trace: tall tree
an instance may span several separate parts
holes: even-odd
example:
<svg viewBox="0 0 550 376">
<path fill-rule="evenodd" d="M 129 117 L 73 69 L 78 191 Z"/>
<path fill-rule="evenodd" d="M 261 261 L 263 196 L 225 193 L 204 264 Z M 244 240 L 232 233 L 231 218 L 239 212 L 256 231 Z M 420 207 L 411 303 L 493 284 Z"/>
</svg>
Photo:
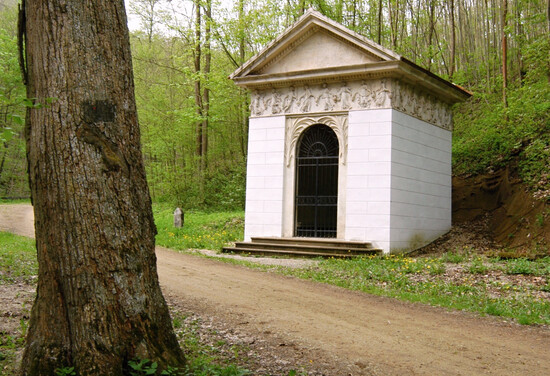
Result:
<svg viewBox="0 0 550 376">
<path fill-rule="evenodd" d="M 167 306 L 159 287 L 154 249 L 155 228 L 140 148 L 140 136 L 136 112 L 127 22 L 123 0 L 105 1 L 24 0 L 21 27 L 25 33 L 27 96 L 37 103 L 27 110 L 26 133 L 31 193 L 35 214 L 36 243 L 39 266 L 37 297 L 33 306 L 21 371 L 22 375 L 54 375 L 56 368 L 72 365 L 79 375 L 127 375 L 127 361 L 135 357 L 153 359 L 164 365 L 182 366 L 185 360 L 172 328 Z M 47 103 L 47 98 L 52 98 L 51 105 L 37 105 Z"/>
<path fill-rule="evenodd" d="M 130 3 L 130 8 L 133 13 L 139 16 L 143 27 L 145 29 L 149 43 L 151 43 L 155 28 L 161 15 L 161 13 L 158 8 L 162 0 L 135 0 Z"/>
<path fill-rule="evenodd" d="M 194 81 L 195 95 L 195 102 L 197 119 L 196 124 L 196 153 L 199 158 L 202 158 L 202 153 L 203 149 L 202 144 L 202 122 L 203 116 L 202 87 L 201 72 L 202 74 L 201 63 L 202 50 L 201 45 L 201 28 L 202 22 L 200 0 L 194 0 L 195 17 L 194 32 L 194 69 L 195 77 Z"/>
<path fill-rule="evenodd" d="M 455 18 L 455 5 L 454 0 L 449 0 L 449 10 L 450 22 L 451 40 L 450 63 L 449 74 L 449 78 L 451 81 L 455 71 L 456 42 Z"/>
<path fill-rule="evenodd" d="M 24 149 L 23 127 L 24 107 L 21 103 L 24 97 L 24 86 L 21 81 L 21 76 L 19 72 L 17 37 L 17 3 L 9 0 L 0 5 L 0 197 L 28 197 L 28 186 L 25 171 L 26 163 Z"/>
<path fill-rule="evenodd" d="M 378 3 L 378 8 L 377 27 L 377 43 L 380 44 L 382 43 L 382 25 L 383 5 L 383 0 L 379 0 Z"/>
<path fill-rule="evenodd" d="M 508 55 L 507 50 L 508 46 L 507 39 L 507 28 L 508 6 L 508 0 L 502 0 L 501 25 L 501 32 L 502 54 L 502 87 L 503 103 L 506 108 L 508 105 L 507 95 L 508 77 L 508 66 L 507 59 Z"/>
<path fill-rule="evenodd" d="M 200 168 L 202 172 L 206 170 L 208 151 L 208 130 L 210 106 L 210 91 L 209 80 L 210 76 L 212 55 L 211 50 L 211 37 L 212 15 L 212 0 L 206 0 L 204 12 L 205 14 L 205 33 L 204 52 L 205 60 L 202 74 L 205 82 L 203 86 L 202 102 L 203 108 L 203 117 L 201 127 L 201 163 Z"/>
</svg>

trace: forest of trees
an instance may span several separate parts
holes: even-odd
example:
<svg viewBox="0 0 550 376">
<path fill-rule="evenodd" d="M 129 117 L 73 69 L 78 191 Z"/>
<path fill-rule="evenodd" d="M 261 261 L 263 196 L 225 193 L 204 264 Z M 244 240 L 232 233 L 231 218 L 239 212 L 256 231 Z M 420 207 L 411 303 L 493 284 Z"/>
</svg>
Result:
<svg viewBox="0 0 550 376">
<path fill-rule="evenodd" d="M 248 96 L 228 79 L 228 75 L 294 22 L 310 7 L 433 72 L 475 93 L 471 102 L 455 108 L 455 172 L 479 172 L 492 163 L 506 163 L 510 155 L 526 152 L 524 160 L 550 157 L 550 139 L 539 135 L 548 133 L 550 105 L 550 0 L 233 0 L 129 0 L 128 12 L 134 15 L 139 24 L 131 33 L 131 39 L 137 103 L 147 175 L 153 199 L 172 202 L 185 207 L 237 208 L 244 206 L 244 193 L 247 138 Z M 16 2 L 4 0 L 0 5 L 0 143 L 0 197 L 27 196 L 22 128 L 24 97 L 17 59 Z M 529 165 L 525 165 L 525 178 L 539 181 L 540 189 L 550 189 L 550 183 Z"/>
</svg>

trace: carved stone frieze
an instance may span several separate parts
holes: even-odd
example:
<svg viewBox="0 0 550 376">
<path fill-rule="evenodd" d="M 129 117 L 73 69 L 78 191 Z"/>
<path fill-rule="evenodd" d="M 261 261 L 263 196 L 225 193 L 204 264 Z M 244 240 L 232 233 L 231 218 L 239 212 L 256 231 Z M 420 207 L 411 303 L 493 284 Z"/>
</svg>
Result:
<svg viewBox="0 0 550 376">
<path fill-rule="evenodd" d="M 289 117 L 286 119 L 285 162 L 286 167 L 290 167 L 292 161 L 294 160 L 296 151 L 296 146 L 300 137 L 304 130 L 313 125 L 318 124 L 323 124 L 330 127 L 335 133 L 339 142 L 339 156 L 340 162 L 344 165 L 346 164 L 348 132 L 348 118 L 347 114 L 328 114 L 326 115 L 294 117 Z"/>
<path fill-rule="evenodd" d="M 267 90 L 256 90 L 252 92 L 250 108 L 252 117 L 332 112 L 355 110 L 392 108 L 448 130 L 452 130 L 452 119 L 449 105 L 435 97 L 418 90 L 411 85 L 400 82 L 394 79 L 383 78 L 378 80 L 366 80 L 355 82 L 344 82 L 333 84 L 324 83 L 320 85 L 305 85 L 297 87 L 293 86 L 286 88 L 275 88 Z"/>
</svg>

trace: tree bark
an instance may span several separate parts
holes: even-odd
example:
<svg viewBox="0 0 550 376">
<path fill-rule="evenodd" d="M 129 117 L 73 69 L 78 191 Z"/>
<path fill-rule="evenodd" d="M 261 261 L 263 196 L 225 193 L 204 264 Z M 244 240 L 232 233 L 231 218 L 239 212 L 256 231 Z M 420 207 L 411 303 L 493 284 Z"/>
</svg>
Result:
<svg viewBox="0 0 550 376">
<path fill-rule="evenodd" d="M 377 31 L 377 43 L 380 44 L 381 44 L 382 34 L 382 18 L 383 4 L 383 0 L 379 0 L 378 7 L 378 15 L 377 22 L 378 26 Z"/>
<path fill-rule="evenodd" d="M 450 0 L 449 8 L 450 18 L 451 40 L 450 62 L 449 75 L 449 80 L 453 81 L 452 80 L 453 76 L 455 72 L 455 66 L 456 46 L 456 42 L 455 19 L 455 11 L 454 0 Z"/>
<path fill-rule="evenodd" d="M 247 150 L 246 144 L 247 146 L 248 123 L 249 119 L 248 112 L 249 105 L 248 94 L 245 89 L 240 89 L 239 92 L 241 97 L 240 114 L 240 123 L 241 125 L 239 135 L 239 139 L 241 155 L 243 160 L 246 160 Z M 245 0 L 239 0 L 238 10 L 239 30 L 239 65 L 243 65 L 246 61 L 246 52 L 245 48 L 246 44 L 245 5 Z"/>
<path fill-rule="evenodd" d="M 26 50 L 28 77 L 27 96 L 42 104 L 52 97 L 51 105 L 27 109 L 26 131 L 30 186 L 35 215 L 36 244 L 39 267 L 37 295 L 32 311 L 26 345 L 22 360 L 21 375 L 54 375 L 56 368 L 74 365 L 77 375 L 128 375 L 127 362 L 135 357 L 157 360 L 160 365 L 183 366 L 184 357 L 172 328 L 168 309 L 159 287 L 154 248 L 155 229 L 140 147 L 140 136 L 135 104 L 134 88 L 127 22 L 123 0 L 107 1 L 25 0 Z"/>
<path fill-rule="evenodd" d="M 426 66 L 428 70 L 431 70 L 432 62 L 434 53 L 433 52 L 434 49 L 433 44 L 433 38 L 435 30 L 435 0 L 430 0 L 428 5 L 429 7 L 428 11 L 429 15 L 428 36 L 428 44 L 427 48 L 428 60 Z"/>
<path fill-rule="evenodd" d="M 201 51 L 202 53 L 201 44 L 201 9 L 199 0 L 194 0 L 195 12 L 195 37 L 194 59 L 195 79 L 194 83 L 195 101 L 197 119 L 196 128 L 196 154 L 200 159 L 202 156 L 203 147 L 202 144 L 203 140 L 202 135 L 202 123 L 203 111 L 201 83 Z"/>
<path fill-rule="evenodd" d="M 205 42 L 204 51 L 205 59 L 203 75 L 204 77 L 205 83 L 203 87 L 203 96 L 202 100 L 203 110 L 202 108 L 203 117 L 201 135 L 201 170 L 203 173 L 206 171 L 208 150 L 208 131 L 209 123 L 210 101 L 210 96 L 209 79 L 211 67 L 211 35 L 212 13 L 212 0 L 206 0 L 205 9 Z"/>
<path fill-rule="evenodd" d="M 503 102 L 505 108 L 508 107 L 507 94 L 508 71 L 507 56 L 507 30 L 506 32 L 507 24 L 507 10 L 508 4 L 507 0 L 503 0 L 502 15 L 501 24 L 502 28 L 502 32 L 501 36 L 502 40 L 502 78 L 503 84 L 502 88 Z"/>
</svg>

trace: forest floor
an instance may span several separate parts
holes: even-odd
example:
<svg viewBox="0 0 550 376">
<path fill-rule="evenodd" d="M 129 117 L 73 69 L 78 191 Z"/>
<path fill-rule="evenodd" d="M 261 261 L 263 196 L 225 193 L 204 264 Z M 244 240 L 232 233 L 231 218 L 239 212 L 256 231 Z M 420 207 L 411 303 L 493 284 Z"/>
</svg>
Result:
<svg viewBox="0 0 550 376">
<path fill-rule="evenodd" d="M 159 277 L 165 295 L 174 315 L 181 317 L 198 334 L 202 341 L 212 344 L 255 375 L 290 375 L 295 369 L 299 374 L 318 375 L 525 375 L 550 375 L 550 328 L 542 326 L 523 326 L 499 319 L 398 301 L 251 269 L 157 247 Z M 0 330 L 16 330 L 8 325 L 18 326 L 28 313 L 33 295 L 32 284 L 1 285 L 3 314 L 0 318 Z M 32 208 L 28 205 L 2 206 L 0 210 L 0 230 L 33 237 Z M 473 241 L 460 236 L 458 241 Z"/>
</svg>

